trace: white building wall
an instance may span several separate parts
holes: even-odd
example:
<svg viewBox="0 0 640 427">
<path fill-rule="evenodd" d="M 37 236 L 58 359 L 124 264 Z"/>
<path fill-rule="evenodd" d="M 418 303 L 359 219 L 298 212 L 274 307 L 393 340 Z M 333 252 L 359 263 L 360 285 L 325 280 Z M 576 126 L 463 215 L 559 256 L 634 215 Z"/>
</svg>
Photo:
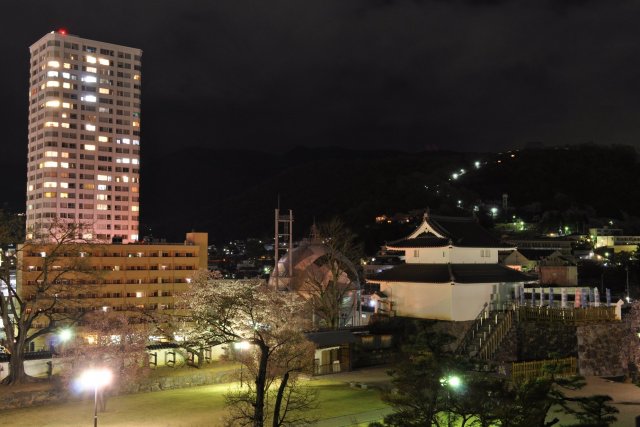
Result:
<svg viewBox="0 0 640 427">
<path fill-rule="evenodd" d="M 472 284 L 456 284 L 452 287 L 453 315 L 451 320 L 460 321 L 474 320 L 483 308 L 485 304 L 490 302 L 497 285 L 492 283 L 476 283 Z"/>
<path fill-rule="evenodd" d="M 491 248 L 475 248 L 457 247 L 447 246 L 449 247 L 425 248 L 405 249 L 405 261 L 409 264 L 494 264 L 498 263 L 498 250 Z"/>
<path fill-rule="evenodd" d="M 498 253 L 497 249 L 489 248 L 477 248 L 453 247 L 451 254 L 451 264 L 498 264 Z"/>
<path fill-rule="evenodd" d="M 439 247 L 437 248 L 425 248 L 405 249 L 405 262 L 408 264 L 446 264 L 450 263 L 450 255 L 451 247 Z"/>
<path fill-rule="evenodd" d="M 402 282 L 380 282 L 381 291 L 387 295 L 393 304 L 393 309 L 396 315 L 416 318 L 446 320 L 452 320 L 452 290 L 453 286 L 449 283 L 437 284 L 433 284 Z"/>
</svg>

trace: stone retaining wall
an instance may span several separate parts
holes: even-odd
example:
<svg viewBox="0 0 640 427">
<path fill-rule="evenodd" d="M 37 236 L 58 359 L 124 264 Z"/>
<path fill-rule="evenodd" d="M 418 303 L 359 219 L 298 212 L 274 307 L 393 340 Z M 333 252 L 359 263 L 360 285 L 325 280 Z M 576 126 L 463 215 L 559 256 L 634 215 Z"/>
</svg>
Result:
<svg viewBox="0 0 640 427">
<path fill-rule="evenodd" d="M 223 383 L 233 381 L 234 369 L 223 371 L 213 372 L 191 368 L 194 372 L 184 375 L 153 377 L 147 377 L 139 383 L 130 383 L 122 385 L 118 390 L 109 390 L 110 395 L 126 394 L 157 391 Z M 21 391 L 11 392 L 8 388 L 0 401 L 0 411 L 4 410 L 41 405 L 45 405 L 65 402 L 69 400 L 81 400 L 88 396 L 74 394 L 54 382 L 49 390 L 33 391 Z"/>
</svg>

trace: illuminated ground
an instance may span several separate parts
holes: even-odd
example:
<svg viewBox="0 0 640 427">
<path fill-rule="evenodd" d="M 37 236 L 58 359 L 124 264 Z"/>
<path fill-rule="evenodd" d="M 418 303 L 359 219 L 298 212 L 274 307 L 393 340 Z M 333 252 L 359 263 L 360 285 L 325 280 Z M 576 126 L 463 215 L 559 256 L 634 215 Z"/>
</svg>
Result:
<svg viewBox="0 0 640 427">
<path fill-rule="evenodd" d="M 99 426 L 136 427 L 140 426 L 169 427 L 191 427 L 222 426 L 225 413 L 223 395 L 232 385 L 223 384 L 124 396 L 109 398 L 106 412 L 99 414 Z M 321 420 L 326 419 L 319 424 L 329 426 L 348 424 L 352 420 L 371 420 L 386 407 L 380 400 L 378 392 L 374 390 L 364 390 L 349 387 L 344 381 L 315 379 L 308 383 L 319 391 L 319 408 L 312 414 Z M 93 413 L 93 398 L 78 402 L 22 409 L 0 412 L 0 426 L 29 426 L 66 427 L 91 425 Z"/>
</svg>

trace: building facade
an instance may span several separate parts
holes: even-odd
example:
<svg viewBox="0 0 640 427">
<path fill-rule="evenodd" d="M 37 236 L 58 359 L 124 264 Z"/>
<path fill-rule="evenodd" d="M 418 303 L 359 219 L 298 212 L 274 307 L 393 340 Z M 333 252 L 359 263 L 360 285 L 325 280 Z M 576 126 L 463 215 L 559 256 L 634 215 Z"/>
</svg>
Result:
<svg viewBox="0 0 640 427">
<path fill-rule="evenodd" d="M 82 238 L 88 240 L 134 242 L 139 240 L 140 140 L 141 112 L 141 50 L 77 37 L 61 31 L 48 33 L 30 47 L 28 157 L 27 196 L 26 208 L 27 240 L 45 237 L 50 223 L 56 220 L 85 224 L 87 229 Z"/>
<path fill-rule="evenodd" d="M 87 244 L 58 247 L 54 244 L 43 245 L 27 243 L 19 247 L 17 276 L 18 292 L 23 299 L 29 300 L 36 297 L 34 289 L 47 273 L 49 280 L 60 282 L 55 297 L 65 301 L 57 310 L 157 312 L 175 309 L 175 297 L 186 290 L 197 271 L 207 269 L 208 234 L 193 232 L 187 234 L 184 243 Z M 33 325 L 37 329 L 47 325 Z"/>
</svg>

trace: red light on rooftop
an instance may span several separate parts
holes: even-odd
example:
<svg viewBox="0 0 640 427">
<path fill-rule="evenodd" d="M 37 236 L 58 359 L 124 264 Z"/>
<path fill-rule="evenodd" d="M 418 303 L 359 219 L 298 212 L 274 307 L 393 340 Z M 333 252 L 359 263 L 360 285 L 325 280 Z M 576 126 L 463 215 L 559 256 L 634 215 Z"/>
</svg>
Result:
<svg viewBox="0 0 640 427">
<path fill-rule="evenodd" d="M 59 34 L 63 35 L 67 35 L 67 29 L 65 28 L 60 28 L 58 31 Z"/>
</svg>

